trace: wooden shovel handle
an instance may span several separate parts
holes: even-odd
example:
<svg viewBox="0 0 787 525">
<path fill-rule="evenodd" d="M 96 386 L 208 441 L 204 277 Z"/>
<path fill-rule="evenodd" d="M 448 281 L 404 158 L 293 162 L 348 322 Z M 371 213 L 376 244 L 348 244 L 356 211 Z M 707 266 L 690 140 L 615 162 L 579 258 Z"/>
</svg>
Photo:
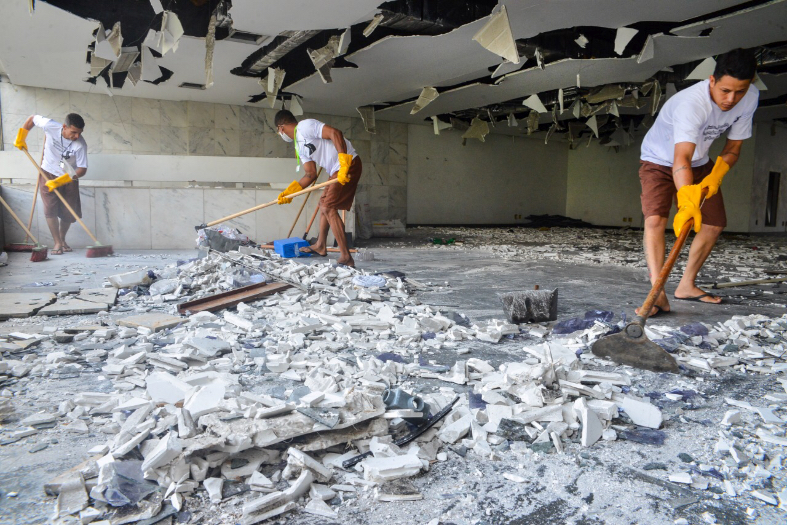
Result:
<svg viewBox="0 0 787 525">
<path fill-rule="evenodd" d="M 650 312 L 658 297 L 662 291 L 686 241 L 686 240 L 694 225 L 694 219 L 690 218 L 684 225 L 679 236 L 675 242 L 665 263 L 658 277 L 645 301 L 640 309 L 641 314 L 637 317 L 642 317 L 642 324 L 649 316 Z M 703 203 L 708 191 L 709 190 L 703 187 L 702 192 Z"/>
</svg>

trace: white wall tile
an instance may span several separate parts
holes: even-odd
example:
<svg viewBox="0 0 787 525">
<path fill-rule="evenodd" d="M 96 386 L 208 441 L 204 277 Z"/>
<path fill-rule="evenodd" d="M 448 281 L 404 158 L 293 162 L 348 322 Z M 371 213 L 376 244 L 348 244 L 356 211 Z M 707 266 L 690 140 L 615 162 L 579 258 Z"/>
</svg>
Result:
<svg viewBox="0 0 787 525">
<path fill-rule="evenodd" d="M 95 188 L 96 224 L 96 235 L 103 244 L 110 244 L 119 249 L 151 249 L 151 231 L 150 190 L 146 188 Z"/>
<path fill-rule="evenodd" d="M 204 222 L 203 203 L 203 189 L 150 189 L 151 220 L 151 249 L 186 249 L 195 247 L 196 232 L 193 227 Z"/>
</svg>

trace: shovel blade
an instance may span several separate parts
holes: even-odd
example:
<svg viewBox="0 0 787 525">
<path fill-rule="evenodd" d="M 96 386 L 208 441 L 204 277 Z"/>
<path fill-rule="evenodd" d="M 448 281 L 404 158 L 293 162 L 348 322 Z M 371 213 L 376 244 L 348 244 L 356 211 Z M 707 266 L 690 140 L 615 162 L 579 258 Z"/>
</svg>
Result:
<svg viewBox="0 0 787 525">
<path fill-rule="evenodd" d="M 592 347 L 592 353 L 597 356 L 611 360 L 619 364 L 627 365 L 636 368 L 648 370 L 655 372 L 664 372 L 679 373 L 678 364 L 674 357 L 659 346 L 651 341 L 643 334 L 638 337 L 633 337 L 624 330 L 619 333 L 604 337 L 595 342 Z"/>
</svg>

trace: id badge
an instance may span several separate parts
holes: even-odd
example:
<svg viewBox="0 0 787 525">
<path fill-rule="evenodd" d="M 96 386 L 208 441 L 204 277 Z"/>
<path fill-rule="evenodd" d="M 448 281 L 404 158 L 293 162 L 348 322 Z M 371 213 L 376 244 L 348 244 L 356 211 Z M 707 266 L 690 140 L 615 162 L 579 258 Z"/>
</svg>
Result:
<svg viewBox="0 0 787 525">
<path fill-rule="evenodd" d="M 300 164 L 296 166 L 296 170 L 294 171 L 299 172 L 300 170 Z"/>
<path fill-rule="evenodd" d="M 65 161 L 60 159 L 59 166 L 62 170 L 64 170 L 66 169 L 65 165 Z"/>
</svg>

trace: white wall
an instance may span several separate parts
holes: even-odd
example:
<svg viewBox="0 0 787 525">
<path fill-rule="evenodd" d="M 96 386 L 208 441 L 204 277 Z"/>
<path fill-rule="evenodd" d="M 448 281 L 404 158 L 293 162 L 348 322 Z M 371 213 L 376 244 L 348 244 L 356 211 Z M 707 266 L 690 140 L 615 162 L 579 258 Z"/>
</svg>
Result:
<svg viewBox="0 0 787 525">
<path fill-rule="evenodd" d="M 750 205 L 751 209 L 749 227 L 751 232 L 787 232 L 787 127 L 780 125 L 772 127 L 765 122 L 756 129 L 755 135 L 756 139 L 753 167 Z M 780 182 L 779 202 L 776 227 L 765 227 L 765 216 L 768 181 L 770 172 L 781 173 Z"/>
<path fill-rule="evenodd" d="M 541 140 L 499 135 L 487 135 L 485 143 L 470 138 L 463 147 L 461 136 L 457 131 L 448 131 L 438 136 L 434 134 L 431 126 L 410 125 L 408 134 L 409 140 L 407 198 L 407 223 L 412 224 L 508 224 L 525 221 L 515 219 L 515 215 L 546 214 L 566 214 L 566 180 L 567 160 L 565 143 L 552 143 L 546 146 Z"/>
<path fill-rule="evenodd" d="M 566 215 L 589 222 L 595 225 L 643 227 L 643 219 L 641 208 L 641 187 L 638 174 L 641 139 L 617 152 L 611 148 L 592 143 L 589 147 L 582 146 L 568 153 Z M 755 136 L 744 142 L 739 161 L 725 178 L 722 187 L 727 213 L 728 225 L 725 231 L 738 232 L 749 232 L 750 199 L 754 161 L 755 141 L 760 139 L 755 129 Z M 724 145 L 724 140 L 717 140 L 709 152 L 710 157 L 714 162 Z M 675 212 L 674 205 L 670 217 L 670 224 Z M 622 220 L 629 217 L 634 220 L 629 223 Z"/>
</svg>

